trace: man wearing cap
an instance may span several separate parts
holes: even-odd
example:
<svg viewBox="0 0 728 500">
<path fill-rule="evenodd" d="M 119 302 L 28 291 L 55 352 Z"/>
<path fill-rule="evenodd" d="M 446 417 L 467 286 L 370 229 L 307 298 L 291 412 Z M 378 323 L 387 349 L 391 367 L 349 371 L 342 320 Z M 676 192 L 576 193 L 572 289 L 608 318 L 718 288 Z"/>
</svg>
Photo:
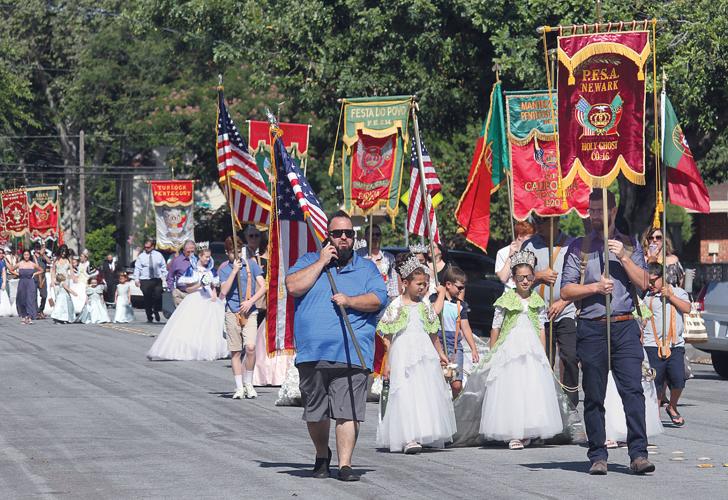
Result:
<svg viewBox="0 0 728 500">
<path fill-rule="evenodd" d="M 607 192 L 607 213 L 603 212 L 603 190 L 595 189 L 590 196 L 589 210 L 592 232 L 572 242 L 565 257 L 561 287 L 561 298 L 577 303 L 577 355 L 582 364 L 584 399 L 584 422 L 588 440 L 588 454 L 591 464 L 589 473 L 593 475 L 607 474 L 607 457 L 604 402 L 610 365 L 623 404 L 627 426 L 628 453 L 631 459 L 630 468 L 636 474 L 652 473 L 656 468 L 648 461 L 645 415 L 645 402 L 641 383 L 643 351 L 640 339 L 640 329 L 633 313 L 638 305 L 636 294 L 645 290 L 649 284 L 642 247 L 633 239 L 618 232 L 614 225 L 617 209 L 613 193 Z M 605 277 L 603 232 L 604 224 L 608 224 L 609 278 Z M 609 319 L 611 327 L 611 351 L 608 351 L 606 295 L 611 295 L 611 313 Z"/>
</svg>

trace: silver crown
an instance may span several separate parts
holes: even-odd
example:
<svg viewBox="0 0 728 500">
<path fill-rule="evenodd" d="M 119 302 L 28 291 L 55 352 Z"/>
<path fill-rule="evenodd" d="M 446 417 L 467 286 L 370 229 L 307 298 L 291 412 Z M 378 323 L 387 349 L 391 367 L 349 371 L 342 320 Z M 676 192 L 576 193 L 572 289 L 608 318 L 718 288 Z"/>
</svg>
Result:
<svg viewBox="0 0 728 500">
<path fill-rule="evenodd" d="M 536 263 L 536 258 L 535 254 L 529 251 L 525 250 L 520 251 L 516 252 L 511 256 L 511 267 L 523 264 L 527 264 L 533 268 Z"/>
<path fill-rule="evenodd" d="M 406 278 L 416 270 L 422 268 L 426 273 L 426 268 L 422 265 L 416 256 L 412 255 L 400 265 L 397 269 L 397 271 L 402 278 Z"/>
<path fill-rule="evenodd" d="M 200 242 L 196 243 L 196 247 L 198 251 L 206 250 L 209 249 L 209 241 L 203 241 L 205 242 Z"/>
<path fill-rule="evenodd" d="M 408 246 L 411 253 L 418 254 L 425 254 L 429 251 L 428 246 L 422 243 L 416 243 Z"/>
</svg>

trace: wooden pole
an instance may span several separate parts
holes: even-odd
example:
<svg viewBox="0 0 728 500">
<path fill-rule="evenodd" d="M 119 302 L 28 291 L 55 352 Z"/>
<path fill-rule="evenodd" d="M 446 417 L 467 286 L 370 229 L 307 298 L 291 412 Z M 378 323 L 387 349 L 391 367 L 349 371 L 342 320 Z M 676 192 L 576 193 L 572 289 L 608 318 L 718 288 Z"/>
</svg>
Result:
<svg viewBox="0 0 728 500">
<path fill-rule="evenodd" d="M 514 210 L 513 196 L 512 179 L 509 171 L 505 171 L 506 178 L 507 192 L 509 208 L 509 214 L 511 233 L 512 241 L 515 241 L 516 237 L 515 230 L 515 224 L 513 216 Z"/>
<path fill-rule="evenodd" d="M 431 201 L 427 191 L 422 154 L 422 148 L 415 103 L 411 109 L 413 120 L 416 150 L 418 161 L 418 167 L 420 179 L 420 190 L 426 212 L 425 211 L 424 217 L 427 233 L 429 237 L 430 253 L 433 260 L 433 273 L 436 287 L 440 287 L 437 275 L 436 262 L 434 261 L 435 255 L 434 229 L 431 224 L 429 216 L 431 209 Z M 443 313 L 441 310 L 440 318 L 443 348 L 444 355 L 448 356 L 448 352 L 443 319 Z M 415 193 L 410 193 L 411 197 Z"/>
<path fill-rule="evenodd" d="M 369 214 L 369 239 L 368 252 L 371 260 L 373 256 L 372 252 L 373 230 L 373 214 Z"/>
<path fill-rule="evenodd" d="M 553 261 L 554 241 L 554 217 L 549 217 L 550 225 L 549 241 L 548 264 L 548 268 L 550 269 Z M 549 362 L 553 369 L 554 363 L 554 354 L 553 331 L 553 323 L 555 318 L 549 319 Z M 554 284 L 549 284 L 549 307 L 553 306 L 554 296 Z"/>
<path fill-rule="evenodd" d="M 86 217 L 85 183 L 85 134 L 82 129 L 79 133 L 79 217 L 79 254 L 85 249 Z"/>
<path fill-rule="evenodd" d="M 602 199 L 603 221 L 603 235 L 604 257 L 604 275 L 608 280 L 610 276 L 609 263 L 609 251 L 608 247 L 609 231 L 609 217 L 607 195 L 608 192 L 606 187 L 602 187 Z M 611 294 L 607 294 L 605 297 L 606 319 L 607 352 L 608 358 L 608 371 L 611 371 Z"/>
</svg>

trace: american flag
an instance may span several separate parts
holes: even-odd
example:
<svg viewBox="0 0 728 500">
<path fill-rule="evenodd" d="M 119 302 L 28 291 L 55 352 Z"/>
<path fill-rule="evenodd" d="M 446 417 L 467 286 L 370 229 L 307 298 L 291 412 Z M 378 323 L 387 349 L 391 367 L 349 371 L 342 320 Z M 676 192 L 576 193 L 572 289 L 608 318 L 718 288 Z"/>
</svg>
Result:
<svg viewBox="0 0 728 500">
<path fill-rule="evenodd" d="M 299 167 L 293 162 L 285 148 L 281 139 L 277 137 L 274 147 L 276 168 L 275 177 L 275 199 L 273 204 L 269 248 L 269 284 L 267 300 L 267 349 L 270 354 L 276 351 L 291 351 L 295 348 L 293 332 L 294 298 L 288 296 L 285 286 L 285 278 L 288 270 L 298 259 L 302 255 L 316 250 L 316 238 L 323 239 L 326 235 L 327 217 L 311 187 Z M 317 234 L 315 235 L 309 230 L 306 221 L 309 217 Z"/>
<path fill-rule="evenodd" d="M 409 193 L 409 201 L 407 209 L 407 225 L 409 233 L 412 234 L 429 237 L 426 230 L 426 223 L 424 219 L 425 207 L 421 192 L 419 166 L 417 151 L 414 139 L 411 143 L 411 173 Z M 430 208 L 430 224 L 432 225 L 436 243 L 440 243 L 439 230 L 438 232 L 435 210 L 432 203 L 432 197 L 441 190 L 441 185 L 424 142 L 421 142 L 422 158 L 424 167 L 425 181 Z"/>
<path fill-rule="evenodd" d="M 217 158 L 219 181 L 227 190 L 228 178 L 233 197 L 233 210 L 238 224 L 249 222 L 264 224 L 268 224 L 271 201 L 270 194 L 253 156 L 249 152 L 248 144 L 239 132 L 228 112 L 222 90 L 218 91 L 217 146 Z"/>
</svg>

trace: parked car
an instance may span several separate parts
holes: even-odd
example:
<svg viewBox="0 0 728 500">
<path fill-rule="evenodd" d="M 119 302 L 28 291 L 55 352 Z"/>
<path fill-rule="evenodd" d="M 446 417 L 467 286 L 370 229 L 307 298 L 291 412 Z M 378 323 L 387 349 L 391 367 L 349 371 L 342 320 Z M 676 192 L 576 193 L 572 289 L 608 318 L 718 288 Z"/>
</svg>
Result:
<svg viewBox="0 0 728 500">
<path fill-rule="evenodd" d="M 488 336 L 491 328 L 494 311 L 493 303 L 501 296 L 504 290 L 504 285 L 497 277 L 494 270 L 495 260 L 488 256 L 474 251 L 448 250 L 448 257 L 451 263 L 461 268 L 468 277 L 465 299 L 470 307 L 469 316 L 469 323 L 477 335 Z M 395 255 L 408 249 L 401 247 L 389 247 L 383 249 Z"/>
<path fill-rule="evenodd" d="M 704 309 L 702 313 L 708 335 L 708 342 L 692 344 L 697 348 L 710 354 L 715 371 L 723 378 L 728 379 L 728 282 L 721 281 L 708 282 L 702 302 Z"/>
</svg>

